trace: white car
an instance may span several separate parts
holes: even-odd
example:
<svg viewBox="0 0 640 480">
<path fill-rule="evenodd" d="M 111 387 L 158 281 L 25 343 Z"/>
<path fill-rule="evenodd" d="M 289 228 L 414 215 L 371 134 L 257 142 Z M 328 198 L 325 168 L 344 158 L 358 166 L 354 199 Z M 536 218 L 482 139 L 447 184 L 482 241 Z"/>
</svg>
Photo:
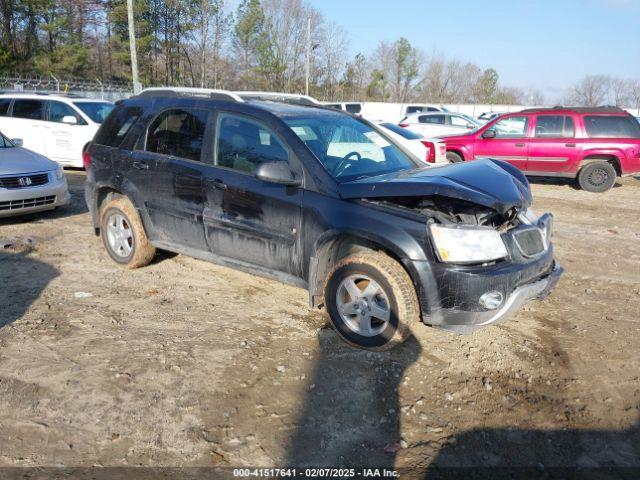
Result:
<svg viewBox="0 0 640 480">
<path fill-rule="evenodd" d="M 0 130 L 10 138 L 20 137 L 25 148 L 47 157 L 63 165 L 73 167 L 83 167 L 82 153 L 85 147 L 93 138 L 100 125 L 115 106 L 110 102 L 83 98 L 69 95 L 10 93 L 0 94 Z"/>
<path fill-rule="evenodd" d="M 377 124 L 386 133 L 404 146 L 419 159 L 429 163 L 449 163 L 446 154 L 446 145 L 438 139 L 426 138 L 422 135 L 389 122 L 382 122 Z"/>
<path fill-rule="evenodd" d="M 443 135 L 462 134 L 481 126 L 479 121 L 463 114 L 448 112 L 429 112 L 425 113 L 416 113 L 408 115 L 400 121 L 399 126 L 416 132 L 428 137 L 438 137 Z"/>
<path fill-rule="evenodd" d="M 10 140 L 0 133 L 0 217 L 19 215 L 52 209 L 68 204 L 70 200 L 67 183 L 62 166 L 38 154 L 20 147 L 21 139 Z"/>
<path fill-rule="evenodd" d="M 327 103 L 322 104 L 327 107 L 348 112 L 354 114 L 358 115 L 362 113 L 362 103 L 356 102 L 339 102 L 331 103 L 325 102 Z"/>
</svg>

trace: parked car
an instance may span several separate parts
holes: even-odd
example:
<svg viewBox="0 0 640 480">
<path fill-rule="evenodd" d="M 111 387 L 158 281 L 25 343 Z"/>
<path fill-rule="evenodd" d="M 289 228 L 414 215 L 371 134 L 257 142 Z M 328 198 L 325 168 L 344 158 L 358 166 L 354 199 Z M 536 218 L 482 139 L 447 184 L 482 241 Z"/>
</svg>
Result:
<svg viewBox="0 0 640 480">
<path fill-rule="evenodd" d="M 492 120 L 505 113 L 507 112 L 485 112 L 478 116 L 478 121 L 483 124 L 488 122 Z"/>
<path fill-rule="evenodd" d="M 112 260 L 131 269 L 148 265 L 158 248 L 181 253 L 288 282 L 308 289 L 311 306 L 324 306 L 337 333 L 351 345 L 374 350 L 387 349 L 409 337 L 409 329 L 421 322 L 459 332 L 466 332 L 507 319 L 527 301 L 546 296 L 563 271 L 553 257 L 551 215 L 536 217 L 530 209 L 531 193 L 525 175 L 507 163 L 493 160 L 428 168 L 398 147 L 392 138 L 357 117 L 329 109 L 272 102 L 234 100 L 234 96 L 210 98 L 180 96 L 168 91 L 143 94 L 121 102 L 102 126 L 85 154 L 87 170 L 85 193 L 94 226 Z M 342 142 L 348 142 L 352 151 L 342 155 Z"/>
<path fill-rule="evenodd" d="M 362 112 L 362 103 L 358 102 L 339 102 L 337 103 L 324 103 L 323 105 L 327 107 L 345 111 L 359 116 Z"/>
<path fill-rule="evenodd" d="M 446 154 L 446 146 L 440 139 L 428 139 L 418 133 L 411 131 L 389 122 L 382 122 L 377 125 L 383 128 L 396 140 L 406 146 L 406 148 L 420 159 L 430 163 L 449 163 Z"/>
<path fill-rule="evenodd" d="M 448 158 L 453 162 L 466 161 L 489 157 L 507 161 L 529 175 L 538 176 L 576 178 L 580 187 L 590 192 L 605 192 L 613 186 L 617 177 L 640 172 L 640 126 L 633 116 L 621 109 L 613 107 L 583 108 L 563 107 L 532 109 L 501 116 L 479 129 L 464 135 L 447 137 L 443 139 L 446 144 Z"/>
<path fill-rule="evenodd" d="M 426 112 L 446 112 L 448 111 L 445 107 L 440 105 L 424 104 L 417 104 L 413 105 L 406 105 L 404 112 L 406 116 L 413 113 Z"/>
<path fill-rule="evenodd" d="M 24 147 L 64 165 L 72 167 L 82 167 L 82 153 L 104 120 L 113 108 L 113 103 L 100 100 L 88 99 L 70 95 L 61 95 L 13 93 L 2 93 L 0 97 L 0 129 L 9 137 L 21 137 L 24 141 Z"/>
<path fill-rule="evenodd" d="M 67 204 L 70 199 L 66 180 L 62 166 L 36 153 L 21 147 L 22 139 L 16 139 L 10 140 L 0 132 L 0 217 L 19 215 L 54 209 Z"/>
<path fill-rule="evenodd" d="M 399 122 L 399 126 L 416 132 L 428 137 L 438 137 L 444 135 L 465 133 L 470 130 L 478 128 L 482 123 L 466 115 L 457 113 L 445 112 L 430 112 L 428 113 L 416 113 L 408 115 Z"/>
</svg>

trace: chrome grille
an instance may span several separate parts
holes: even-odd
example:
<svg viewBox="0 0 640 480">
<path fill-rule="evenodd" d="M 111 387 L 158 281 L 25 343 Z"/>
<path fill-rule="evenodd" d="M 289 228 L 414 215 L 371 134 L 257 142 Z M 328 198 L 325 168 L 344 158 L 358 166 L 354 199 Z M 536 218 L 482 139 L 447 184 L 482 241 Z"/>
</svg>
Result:
<svg viewBox="0 0 640 480">
<path fill-rule="evenodd" d="M 0 211 L 10 211 L 41 206 L 49 205 L 55 203 L 56 197 L 54 194 L 53 196 L 49 196 L 32 198 L 18 200 L 4 201 L 0 202 Z"/>
<path fill-rule="evenodd" d="M 26 175 L 6 177 L 0 177 L 0 188 L 14 189 L 25 188 L 44 185 L 48 183 L 48 176 L 47 172 L 42 174 Z"/>
<path fill-rule="evenodd" d="M 517 246 L 522 254 L 527 257 L 532 257 L 544 252 L 547 246 L 543 232 L 539 228 L 531 227 L 514 231 L 513 237 Z"/>
</svg>

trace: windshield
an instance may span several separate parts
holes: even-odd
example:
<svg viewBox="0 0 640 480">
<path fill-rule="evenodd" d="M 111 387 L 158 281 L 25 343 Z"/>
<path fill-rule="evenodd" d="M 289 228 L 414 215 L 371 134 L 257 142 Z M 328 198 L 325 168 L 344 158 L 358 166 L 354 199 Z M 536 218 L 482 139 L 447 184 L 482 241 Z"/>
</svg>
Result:
<svg viewBox="0 0 640 480">
<path fill-rule="evenodd" d="M 329 173 L 340 182 L 346 182 L 361 178 L 380 175 L 397 171 L 415 168 L 416 164 L 386 137 L 377 130 L 357 119 L 337 113 L 333 114 L 324 111 L 320 116 L 315 111 L 313 116 L 284 118 L 289 127 L 296 133 L 318 159 Z"/>
<path fill-rule="evenodd" d="M 13 148 L 15 147 L 4 135 L 0 134 L 0 148 Z"/>
<path fill-rule="evenodd" d="M 103 102 L 74 102 L 74 105 L 78 108 L 84 113 L 94 122 L 100 124 L 104 121 L 109 114 L 114 108 L 114 104 Z"/>
</svg>

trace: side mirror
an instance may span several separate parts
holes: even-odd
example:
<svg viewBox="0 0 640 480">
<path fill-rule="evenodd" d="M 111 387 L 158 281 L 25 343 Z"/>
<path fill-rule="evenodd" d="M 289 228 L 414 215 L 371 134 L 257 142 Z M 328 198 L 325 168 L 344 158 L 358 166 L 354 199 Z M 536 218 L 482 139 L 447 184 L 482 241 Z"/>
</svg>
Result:
<svg viewBox="0 0 640 480">
<path fill-rule="evenodd" d="M 22 147 L 23 145 L 23 139 L 19 138 L 15 138 L 11 139 L 11 141 L 16 147 Z"/>
<path fill-rule="evenodd" d="M 489 130 L 491 129 L 484 131 L 482 134 L 482 138 L 487 139 L 495 138 L 496 137 L 496 133 L 495 130 Z"/>
<path fill-rule="evenodd" d="M 62 118 L 62 123 L 67 124 L 74 125 L 78 123 L 77 119 L 75 116 L 71 115 L 67 115 Z"/>
<path fill-rule="evenodd" d="M 303 183 L 290 168 L 287 162 L 283 161 L 270 161 L 259 164 L 255 172 L 255 176 L 259 179 L 266 182 L 279 184 L 289 186 L 299 186 Z"/>
<path fill-rule="evenodd" d="M 471 123 L 467 123 L 466 128 L 469 129 L 473 129 L 477 127 L 475 125 Z"/>
</svg>

